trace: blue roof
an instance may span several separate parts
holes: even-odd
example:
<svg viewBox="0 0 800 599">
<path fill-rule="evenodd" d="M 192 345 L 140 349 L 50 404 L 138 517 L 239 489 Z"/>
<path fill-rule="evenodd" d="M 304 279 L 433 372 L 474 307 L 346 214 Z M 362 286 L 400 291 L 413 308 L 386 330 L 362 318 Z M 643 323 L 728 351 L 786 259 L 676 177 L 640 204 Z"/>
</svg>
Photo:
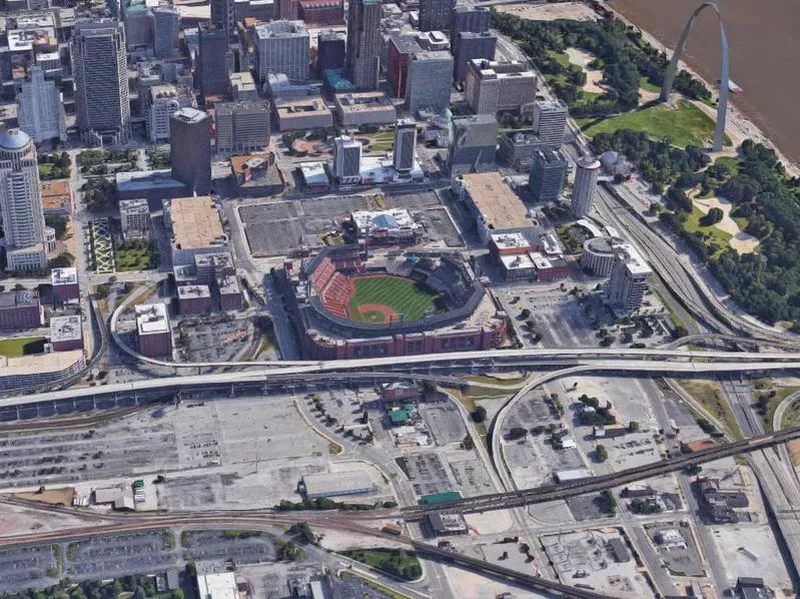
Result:
<svg viewBox="0 0 800 599">
<path fill-rule="evenodd" d="M 354 90 L 355 88 L 354 84 L 344 77 L 344 69 L 329 69 L 324 71 L 323 76 L 328 85 L 337 90 Z"/>
<path fill-rule="evenodd" d="M 373 222 L 376 226 L 381 228 L 392 229 L 397 228 L 397 222 L 395 218 L 390 214 L 383 213 L 378 215 L 373 218 Z"/>
</svg>

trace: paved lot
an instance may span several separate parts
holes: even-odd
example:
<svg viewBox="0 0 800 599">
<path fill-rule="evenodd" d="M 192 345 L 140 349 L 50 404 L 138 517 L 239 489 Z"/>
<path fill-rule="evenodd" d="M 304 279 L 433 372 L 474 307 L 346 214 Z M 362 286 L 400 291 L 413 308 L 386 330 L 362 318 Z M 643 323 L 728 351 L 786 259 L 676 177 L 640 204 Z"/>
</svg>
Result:
<svg viewBox="0 0 800 599">
<path fill-rule="evenodd" d="M 445 492 L 455 490 L 456 486 L 448 475 L 445 465 L 436 452 L 422 452 L 396 459 L 397 463 L 406 474 L 411 482 L 415 494 L 419 497 L 430 494 Z"/>
<path fill-rule="evenodd" d="M 420 412 L 427 427 L 439 447 L 453 443 L 460 443 L 466 435 L 466 427 L 458 408 L 450 401 L 439 401 L 441 402 L 420 404 Z"/>
<path fill-rule="evenodd" d="M 193 532 L 185 531 L 181 537 L 181 545 L 194 561 L 211 560 L 232 560 L 237 564 L 254 564 L 274 560 L 276 555 L 274 543 L 268 534 L 260 534 L 256 536 L 242 536 L 237 538 L 230 532 L 240 532 L 236 531 L 223 532 L 219 531 L 201 531 Z"/>
<path fill-rule="evenodd" d="M 179 330 L 187 341 L 188 361 L 221 361 L 232 360 L 248 343 L 254 330 L 248 320 L 233 320 L 228 322 L 206 323 L 199 322 L 199 319 L 192 318 L 182 322 Z"/>
<path fill-rule="evenodd" d="M 610 515 L 602 509 L 603 504 L 599 495 L 585 495 L 574 497 L 567 500 L 567 504 L 576 521 L 594 520 L 606 517 L 610 517 Z"/>
<path fill-rule="evenodd" d="M 66 574 L 75 580 L 92 579 L 104 579 L 133 574 L 150 573 L 174 567 L 176 560 L 174 553 L 174 540 L 164 531 L 150 531 L 144 532 L 92 537 L 88 539 L 71 543 L 66 547 Z"/>
<path fill-rule="evenodd" d="M 413 212 L 423 209 L 439 206 L 440 202 L 435 194 L 430 192 L 396 195 L 357 195 L 314 198 L 242 206 L 239 211 L 251 253 L 255 256 L 262 257 L 289 254 L 304 244 L 312 247 L 322 244 L 318 236 L 325 232 L 339 229 L 342 222 L 349 218 L 351 212 L 359 210 L 378 210 L 383 208 L 407 208 Z M 430 218 L 432 229 L 429 233 L 436 237 L 441 236 L 454 245 L 458 245 L 458 234 L 451 222 L 435 212 Z"/>
<path fill-rule="evenodd" d="M 705 569 L 696 547 L 690 527 L 680 526 L 678 522 L 648 526 L 644 526 L 649 537 L 650 537 L 671 574 L 682 576 L 705 576 Z M 677 530 L 684 540 L 686 547 L 665 547 L 656 540 L 661 532 L 668 529 Z"/>
<path fill-rule="evenodd" d="M 365 200 L 359 196 L 316 198 L 244 206 L 239 209 L 239 213 L 251 252 L 255 256 L 263 257 L 288 254 L 304 244 L 304 236 L 308 236 L 307 245 L 321 244 L 318 237 L 321 233 L 339 228 L 338 221 L 347 217 L 351 211 L 365 209 Z"/>
<path fill-rule="evenodd" d="M 464 244 L 454 223 L 444 207 L 437 207 L 419 212 L 418 217 L 419 221 L 425 228 L 427 240 L 434 241 L 441 241 L 448 247 L 463 247 Z"/>
<path fill-rule="evenodd" d="M 12 591 L 34 586 L 46 586 L 50 584 L 55 584 L 56 579 L 48 575 L 48 569 L 56 567 L 56 561 L 53 549 L 49 544 L 44 546 L 30 547 L 0 551 L 0 591 Z"/>
</svg>

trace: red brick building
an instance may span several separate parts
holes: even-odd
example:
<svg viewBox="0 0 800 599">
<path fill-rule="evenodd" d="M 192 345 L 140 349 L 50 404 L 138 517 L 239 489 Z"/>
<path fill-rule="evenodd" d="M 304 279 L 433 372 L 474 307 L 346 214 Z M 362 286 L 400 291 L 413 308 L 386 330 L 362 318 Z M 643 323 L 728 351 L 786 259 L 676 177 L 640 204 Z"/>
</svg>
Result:
<svg viewBox="0 0 800 599">
<path fill-rule="evenodd" d="M 308 24 L 319 25 L 339 25 L 344 23 L 344 8 L 343 3 L 339 0 L 300 0 L 298 7 L 298 18 Z"/>
<path fill-rule="evenodd" d="M 31 290 L 14 290 L 0 293 L 0 331 L 7 332 L 17 331 L 41 327 L 43 323 L 43 310 L 40 303 L 38 292 Z"/>
<path fill-rule="evenodd" d="M 211 312 L 213 308 L 210 288 L 206 285 L 185 285 L 177 288 L 177 292 L 180 314 L 190 314 L 207 313 Z"/>
</svg>

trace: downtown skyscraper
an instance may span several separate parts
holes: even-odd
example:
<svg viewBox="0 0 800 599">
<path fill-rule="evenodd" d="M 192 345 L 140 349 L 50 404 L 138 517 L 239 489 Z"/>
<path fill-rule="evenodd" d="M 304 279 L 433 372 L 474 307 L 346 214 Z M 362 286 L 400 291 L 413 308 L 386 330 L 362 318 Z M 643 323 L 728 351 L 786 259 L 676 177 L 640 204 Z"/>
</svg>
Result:
<svg viewBox="0 0 800 599">
<path fill-rule="evenodd" d="M 346 75 L 359 90 L 373 90 L 377 88 L 380 62 L 380 23 L 382 10 L 380 0 L 354 0 L 349 4 L 347 19 Z"/>
</svg>

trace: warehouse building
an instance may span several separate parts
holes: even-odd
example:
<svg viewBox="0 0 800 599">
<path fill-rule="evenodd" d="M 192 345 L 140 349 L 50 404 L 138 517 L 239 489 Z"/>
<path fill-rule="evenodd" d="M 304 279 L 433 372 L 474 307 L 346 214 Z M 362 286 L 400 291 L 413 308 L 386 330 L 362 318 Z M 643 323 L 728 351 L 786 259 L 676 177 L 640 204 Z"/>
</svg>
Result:
<svg viewBox="0 0 800 599">
<path fill-rule="evenodd" d="M 309 499 L 328 497 L 335 497 L 351 495 L 372 493 L 375 489 L 374 483 L 366 473 L 361 471 L 352 471 L 336 473 L 324 473 L 305 475 L 301 483 L 301 492 Z"/>
<path fill-rule="evenodd" d="M 191 314 L 208 313 L 212 311 L 211 289 L 205 285 L 184 285 L 177 288 L 177 294 L 179 306 L 179 310 L 181 314 Z"/>
<path fill-rule="evenodd" d="M 492 234 L 511 232 L 529 233 L 538 237 L 538 223 L 528 215 L 527 210 L 521 199 L 507 186 L 499 172 L 465 174 L 454 185 L 455 194 L 466 206 L 475 218 L 481 240 L 484 244 L 488 244 Z"/>
<path fill-rule="evenodd" d="M 214 253 L 225 250 L 228 244 L 228 238 L 224 231 L 218 211 L 210 196 L 179 198 L 164 202 L 164 217 L 166 228 L 171 234 L 172 257 L 173 265 L 193 264 L 195 255 Z"/>
<path fill-rule="evenodd" d="M 65 267 L 63 268 L 56 268 L 51 270 L 51 284 L 53 291 L 53 297 L 56 302 L 65 303 L 77 302 L 80 296 L 77 274 L 77 269 L 74 267 Z"/>
<path fill-rule="evenodd" d="M 51 317 L 50 322 L 50 342 L 54 351 L 70 351 L 83 349 L 83 335 L 81 315 L 68 315 L 70 316 Z"/>
<path fill-rule="evenodd" d="M 140 304 L 135 307 L 138 349 L 141 354 L 150 357 L 156 357 L 171 356 L 173 347 L 172 342 L 172 331 L 166 303 L 156 303 L 154 304 Z"/>
<path fill-rule="evenodd" d="M 469 530 L 465 520 L 460 514 L 442 514 L 437 513 L 426 516 L 427 526 L 433 536 L 444 536 L 468 534 Z"/>
</svg>

